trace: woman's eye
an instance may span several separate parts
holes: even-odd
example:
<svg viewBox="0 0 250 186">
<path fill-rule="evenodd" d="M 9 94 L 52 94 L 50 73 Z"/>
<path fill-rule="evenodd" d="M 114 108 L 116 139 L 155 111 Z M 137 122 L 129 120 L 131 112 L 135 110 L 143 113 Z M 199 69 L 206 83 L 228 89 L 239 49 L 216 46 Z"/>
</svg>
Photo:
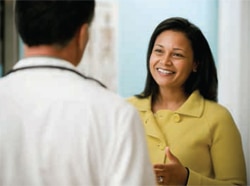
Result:
<svg viewBox="0 0 250 186">
<path fill-rule="evenodd" d="M 174 53 L 173 56 L 178 57 L 183 57 L 183 55 L 179 53 Z"/>
<path fill-rule="evenodd" d="M 162 53 L 162 50 L 160 49 L 154 49 L 154 52 L 158 53 Z"/>
</svg>

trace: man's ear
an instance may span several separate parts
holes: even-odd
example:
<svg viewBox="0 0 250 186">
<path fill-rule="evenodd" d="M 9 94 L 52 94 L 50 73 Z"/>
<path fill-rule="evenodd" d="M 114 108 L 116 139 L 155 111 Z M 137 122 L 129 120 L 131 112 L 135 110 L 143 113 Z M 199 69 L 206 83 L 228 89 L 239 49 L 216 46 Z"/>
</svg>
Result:
<svg viewBox="0 0 250 186">
<path fill-rule="evenodd" d="M 78 38 L 78 44 L 80 49 L 84 52 L 85 49 L 89 38 L 89 34 L 88 30 L 89 28 L 89 24 L 85 23 L 80 27 Z"/>
</svg>

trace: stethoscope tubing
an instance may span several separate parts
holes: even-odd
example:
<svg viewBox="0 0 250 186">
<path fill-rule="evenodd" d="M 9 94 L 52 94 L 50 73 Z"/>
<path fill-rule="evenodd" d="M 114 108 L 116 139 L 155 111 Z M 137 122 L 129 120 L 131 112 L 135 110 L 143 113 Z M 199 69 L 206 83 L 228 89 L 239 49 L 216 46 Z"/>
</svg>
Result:
<svg viewBox="0 0 250 186">
<path fill-rule="evenodd" d="M 14 69 L 11 70 L 4 75 L 5 76 L 10 75 L 8 74 L 14 73 L 18 71 L 24 70 L 35 69 L 43 68 L 52 69 L 57 69 L 69 71 L 74 73 L 82 77 L 82 78 L 94 81 L 104 88 L 108 88 L 105 85 L 98 80 L 94 78 L 86 76 L 77 71 L 73 69 L 68 68 L 59 66 L 47 65 L 38 65 L 36 66 L 32 66 L 22 67 Z"/>
</svg>

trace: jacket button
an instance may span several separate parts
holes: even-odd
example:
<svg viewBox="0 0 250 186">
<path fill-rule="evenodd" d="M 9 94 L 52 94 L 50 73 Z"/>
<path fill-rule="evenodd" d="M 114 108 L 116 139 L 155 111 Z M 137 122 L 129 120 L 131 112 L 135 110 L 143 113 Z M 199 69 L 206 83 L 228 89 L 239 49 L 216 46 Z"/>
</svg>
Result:
<svg viewBox="0 0 250 186">
<path fill-rule="evenodd" d="M 165 146 L 161 143 L 158 144 L 159 149 L 164 150 L 165 148 Z"/>
<path fill-rule="evenodd" d="M 181 121 L 181 118 L 179 114 L 175 113 L 173 116 L 173 121 L 177 123 Z"/>
</svg>

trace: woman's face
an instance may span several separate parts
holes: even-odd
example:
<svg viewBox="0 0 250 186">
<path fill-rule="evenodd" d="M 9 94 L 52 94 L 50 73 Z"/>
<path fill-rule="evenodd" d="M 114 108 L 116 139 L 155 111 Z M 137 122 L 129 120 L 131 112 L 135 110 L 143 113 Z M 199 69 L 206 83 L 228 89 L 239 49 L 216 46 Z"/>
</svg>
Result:
<svg viewBox="0 0 250 186">
<path fill-rule="evenodd" d="M 186 36 L 181 32 L 170 30 L 166 30 L 159 34 L 156 39 L 152 50 L 149 63 L 150 67 L 150 71 L 154 79 L 159 86 L 161 88 L 182 89 L 185 82 L 193 70 L 196 70 L 196 64 L 193 58 L 193 51 L 190 42 Z"/>
</svg>

